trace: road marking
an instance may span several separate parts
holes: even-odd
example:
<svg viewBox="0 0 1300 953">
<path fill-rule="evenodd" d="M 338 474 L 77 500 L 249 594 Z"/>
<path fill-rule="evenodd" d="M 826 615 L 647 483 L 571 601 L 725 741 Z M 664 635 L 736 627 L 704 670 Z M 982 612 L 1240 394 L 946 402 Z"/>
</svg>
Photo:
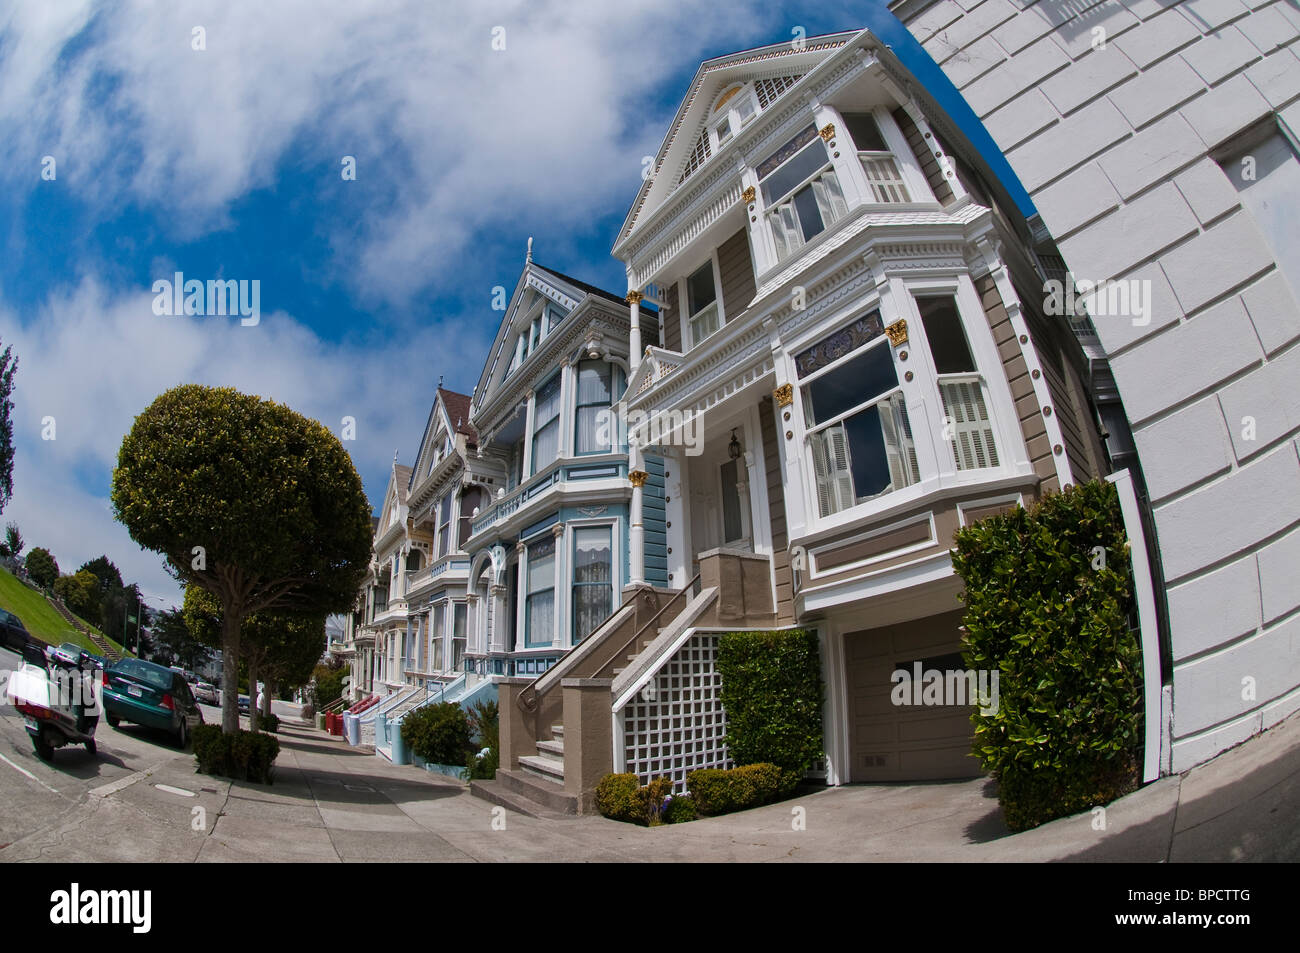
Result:
<svg viewBox="0 0 1300 953">
<path fill-rule="evenodd" d="M 31 780 L 34 781 L 52 793 L 59 794 L 57 790 L 51 787 L 21 766 L 13 762 L 2 754 L 0 754 L 0 759 Z"/>
<path fill-rule="evenodd" d="M 154 784 L 155 788 L 164 792 L 186 797 L 196 797 L 195 793 L 190 791 L 164 784 Z"/>
<path fill-rule="evenodd" d="M 87 793 L 92 796 L 106 797 L 134 784 L 146 778 L 163 766 L 167 762 L 160 762 L 150 767 L 126 776 L 115 781 L 92 789 Z"/>
</svg>

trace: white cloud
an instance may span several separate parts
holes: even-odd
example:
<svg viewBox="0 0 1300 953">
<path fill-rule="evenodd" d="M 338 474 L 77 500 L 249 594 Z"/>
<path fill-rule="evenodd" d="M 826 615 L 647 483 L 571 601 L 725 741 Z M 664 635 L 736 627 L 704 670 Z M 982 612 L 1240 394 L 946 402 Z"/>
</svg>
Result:
<svg viewBox="0 0 1300 953">
<path fill-rule="evenodd" d="M 647 0 L 482 3 L 277 1 L 252 0 L 169 4 L 125 2 L 100 7 L 62 0 L 55 4 L 18 4 L 0 24 L 0 129 L 0 158 L 12 179 L 28 188 L 37 178 L 36 158 L 49 153 L 59 160 L 60 181 L 110 214 L 127 199 L 166 213 L 178 237 L 189 238 L 224 224 L 231 202 L 282 175 L 321 169 L 320 202 L 341 205 L 333 241 L 359 291 L 398 301 L 439 276 L 448 279 L 481 230 L 540 216 L 560 233 L 598 212 L 623 211 L 639 185 L 641 155 L 656 148 L 673 107 L 651 108 L 664 76 L 721 50 L 783 35 L 777 25 L 760 34 L 772 12 L 759 3 L 692 4 Z M 342 184 L 338 162 L 345 153 L 358 158 L 358 181 Z M 397 194 L 371 195 L 365 185 L 388 176 L 400 182 Z M 341 219 L 352 196 L 359 198 L 360 223 Z M 505 51 L 492 50 L 493 27 L 505 27 Z M 206 50 L 191 49 L 194 27 L 204 28 Z"/>
<path fill-rule="evenodd" d="M 476 367 L 487 347 L 486 340 L 470 333 L 450 335 L 431 329 L 386 342 L 327 342 L 283 311 L 262 315 L 260 325 L 242 328 L 237 317 L 166 317 L 153 314 L 151 293 L 115 295 L 88 278 L 70 292 L 53 298 L 25 327 L 10 313 L 0 313 L 0 338 L 18 357 L 13 416 L 17 451 L 14 497 L 3 518 L 18 521 L 28 544 L 52 549 L 65 571 L 104 552 L 152 595 L 174 595 L 176 588 L 153 554 L 143 554 L 111 516 L 107 495 L 117 451 L 134 418 L 161 392 L 181 382 L 228 386 L 278 400 L 340 432 L 344 415 L 356 418 L 357 440 L 345 443 L 377 504 L 395 448 L 407 464 L 415 453 L 436 384 L 434 364 L 418 356 L 437 354 L 443 368 Z M 55 440 L 42 439 L 43 419 L 53 417 Z"/>
</svg>

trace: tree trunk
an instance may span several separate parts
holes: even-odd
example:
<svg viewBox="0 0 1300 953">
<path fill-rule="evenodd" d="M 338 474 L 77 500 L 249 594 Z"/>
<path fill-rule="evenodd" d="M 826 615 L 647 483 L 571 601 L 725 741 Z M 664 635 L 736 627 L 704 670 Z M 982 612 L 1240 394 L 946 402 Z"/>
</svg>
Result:
<svg viewBox="0 0 1300 953">
<path fill-rule="evenodd" d="M 258 731 L 260 722 L 260 712 L 258 706 L 257 677 L 258 673 L 258 660 L 255 652 L 248 658 L 249 696 L 250 704 L 249 713 L 250 730 L 254 732 Z"/>
<path fill-rule="evenodd" d="M 228 734 L 236 733 L 240 728 L 238 702 L 238 666 L 240 643 L 240 629 L 242 621 L 227 609 L 222 616 L 223 683 L 222 688 L 222 731 Z"/>
</svg>

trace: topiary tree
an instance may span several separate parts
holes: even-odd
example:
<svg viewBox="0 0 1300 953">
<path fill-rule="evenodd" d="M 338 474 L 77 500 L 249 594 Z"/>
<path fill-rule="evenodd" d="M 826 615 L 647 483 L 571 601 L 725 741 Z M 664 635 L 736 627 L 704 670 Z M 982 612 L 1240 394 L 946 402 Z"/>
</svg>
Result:
<svg viewBox="0 0 1300 953">
<path fill-rule="evenodd" d="M 120 449 L 112 486 L 113 511 L 138 544 L 162 554 L 177 581 L 207 590 L 220 606 L 223 665 L 223 730 L 230 734 L 239 730 L 237 702 L 241 631 L 245 619 L 258 612 L 321 615 L 351 609 L 370 555 L 370 507 L 351 459 L 331 431 L 285 406 L 231 389 L 185 384 L 163 393 L 135 421 Z"/>
<path fill-rule="evenodd" d="M 12 415 L 13 405 L 11 398 L 18 361 L 12 353 L 11 347 L 7 347 L 0 354 L 0 512 L 7 505 L 12 495 L 12 476 L 14 456 Z M 15 558 L 21 549 L 20 544 L 12 553 Z"/>
<path fill-rule="evenodd" d="M 59 577 L 59 569 L 56 560 L 48 550 L 41 547 L 34 547 L 28 554 L 25 560 L 25 567 L 29 576 L 36 582 L 44 588 L 49 589 Z"/>
<path fill-rule="evenodd" d="M 958 531 L 952 565 L 965 584 L 965 661 L 968 668 L 998 675 L 997 704 L 974 711 L 974 752 L 999 783 L 999 800 L 1008 826 L 1015 832 L 1116 799 L 1138 785 L 1143 732 L 1142 657 L 1132 623 L 1133 593 L 1128 545 L 1116 490 L 1112 484 L 1096 480 L 1046 497 L 1029 509 L 1018 508 L 976 522 Z"/>
</svg>

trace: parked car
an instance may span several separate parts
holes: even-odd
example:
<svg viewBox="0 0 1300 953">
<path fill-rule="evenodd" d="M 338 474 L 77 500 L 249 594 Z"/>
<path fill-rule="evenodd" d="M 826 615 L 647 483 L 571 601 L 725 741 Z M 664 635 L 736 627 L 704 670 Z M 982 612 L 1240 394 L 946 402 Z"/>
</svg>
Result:
<svg viewBox="0 0 1300 953">
<path fill-rule="evenodd" d="M 172 734 L 180 748 L 186 746 L 193 728 L 203 723 L 203 716 L 192 693 L 181 674 L 159 665 L 138 659 L 124 658 L 104 670 L 102 678 L 103 705 L 109 726 L 116 727 L 124 721 L 164 730 Z"/>
<path fill-rule="evenodd" d="M 238 697 L 238 707 L 241 714 L 249 714 L 250 701 L 249 696 L 241 693 Z"/>
<path fill-rule="evenodd" d="M 20 618 L 7 610 L 0 609 L 0 644 L 21 653 L 30 638 L 29 634 Z"/>
<path fill-rule="evenodd" d="M 219 705 L 220 700 L 218 692 L 215 686 L 210 683 L 199 681 L 193 687 L 193 691 L 198 701 L 210 705 Z"/>
</svg>

